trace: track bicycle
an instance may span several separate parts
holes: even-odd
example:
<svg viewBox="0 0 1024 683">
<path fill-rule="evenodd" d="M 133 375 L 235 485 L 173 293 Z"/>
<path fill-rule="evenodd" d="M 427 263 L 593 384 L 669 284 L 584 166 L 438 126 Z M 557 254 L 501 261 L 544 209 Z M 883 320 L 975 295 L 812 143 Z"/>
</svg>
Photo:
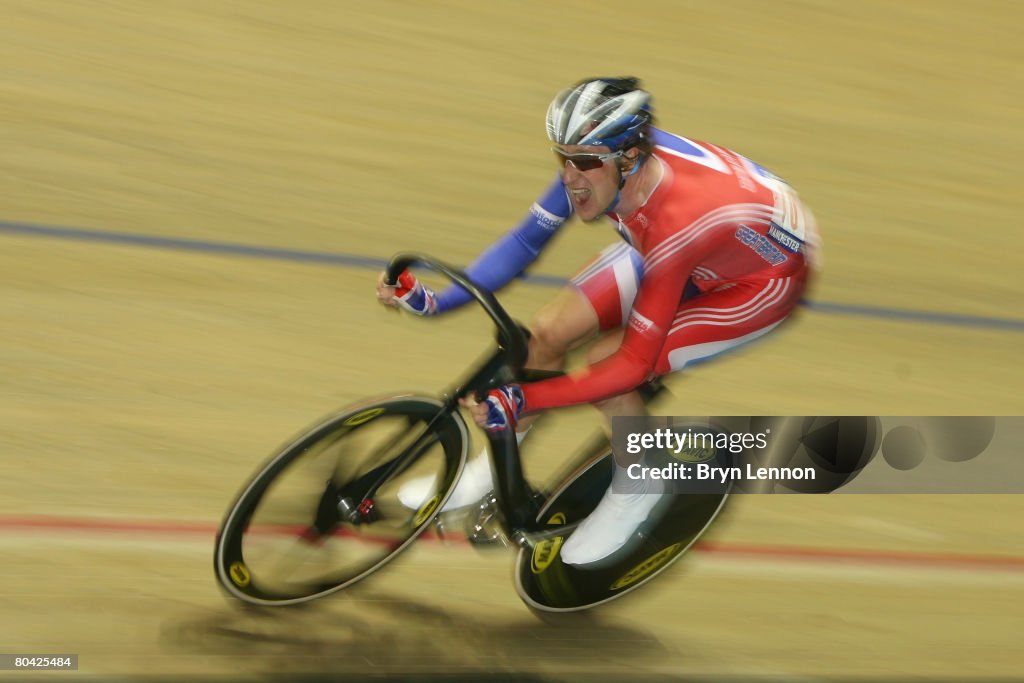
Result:
<svg viewBox="0 0 1024 683">
<path fill-rule="evenodd" d="M 525 369 L 528 331 L 513 321 L 491 293 L 476 287 L 465 274 L 431 258 L 415 254 L 399 254 L 387 266 L 387 282 L 396 282 L 398 275 L 413 264 L 426 265 L 466 289 L 498 328 L 496 348 L 439 398 L 404 395 L 366 401 L 347 408 L 311 427 L 268 459 L 242 489 L 226 513 L 217 536 L 214 557 L 215 573 L 221 588 L 244 603 L 263 606 L 284 606 L 308 602 L 350 587 L 377 572 L 431 527 L 454 489 L 465 464 L 470 441 L 466 423 L 458 410 L 460 398 L 481 396 L 494 387 L 552 375 Z M 572 612 L 597 606 L 629 593 L 652 580 L 683 555 L 715 520 L 729 492 L 668 496 L 666 510 L 637 534 L 637 541 L 621 559 L 595 570 L 563 564 L 558 553 L 563 541 L 596 506 L 611 482 L 614 462 L 608 438 L 601 437 L 585 450 L 567 476 L 549 491 L 537 490 L 525 479 L 515 438 L 509 433 L 488 436 L 495 488 L 478 506 L 465 533 L 475 542 L 504 539 L 516 549 L 515 588 L 528 607 L 540 612 Z M 433 477 L 433 486 L 418 509 L 407 508 L 397 497 L 401 485 L 415 477 Z"/>
</svg>

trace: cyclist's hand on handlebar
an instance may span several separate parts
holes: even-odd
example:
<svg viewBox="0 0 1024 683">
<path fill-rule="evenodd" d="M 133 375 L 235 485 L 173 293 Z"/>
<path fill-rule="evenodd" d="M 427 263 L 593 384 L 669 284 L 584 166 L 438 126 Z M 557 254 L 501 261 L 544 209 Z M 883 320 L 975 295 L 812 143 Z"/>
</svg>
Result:
<svg viewBox="0 0 1024 683">
<path fill-rule="evenodd" d="M 381 271 L 377 283 L 377 298 L 382 304 L 402 308 L 416 315 L 424 316 L 437 314 L 436 297 L 434 291 L 421 283 L 406 269 L 400 274 L 396 285 L 390 286 L 385 283 L 386 274 Z"/>
<path fill-rule="evenodd" d="M 522 391 L 518 384 L 511 384 L 489 391 L 484 400 L 470 407 L 471 413 L 476 423 L 491 433 L 500 433 L 516 427 L 519 417 L 525 409 L 525 402 Z"/>
</svg>

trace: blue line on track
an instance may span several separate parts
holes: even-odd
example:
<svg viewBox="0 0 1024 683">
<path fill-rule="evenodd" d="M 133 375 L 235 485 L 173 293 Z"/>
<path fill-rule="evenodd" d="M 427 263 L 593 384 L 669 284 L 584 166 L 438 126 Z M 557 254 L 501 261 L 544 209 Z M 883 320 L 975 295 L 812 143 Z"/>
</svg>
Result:
<svg viewBox="0 0 1024 683">
<path fill-rule="evenodd" d="M 277 260 L 376 269 L 381 269 L 387 263 L 385 259 L 346 254 L 298 250 L 275 247 L 265 247 L 194 239 L 161 237 L 99 230 L 0 221 L 0 233 L 91 242 L 101 242 L 225 255 L 244 256 Z M 1024 320 L 1018 320 L 958 314 L 910 310 L 838 303 L 817 300 L 803 302 L 810 310 L 822 313 L 866 317 L 906 322 L 1016 331 L 1024 331 Z M 525 276 L 526 281 L 540 286 L 560 287 L 568 283 L 565 278 L 540 274 Z"/>
<path fill-rule="evenodd" d="M 868 317 L 893 320 L 905 322 L 916 322 L 967 327 L 1019 331 L 1024 331 L 1024 320 L 1018 320 L 969 315 L 866 306 L 862 305 L 837 303 L 817 300 L 803 300 L 803 304 L 812 311 L 824 313 Z"/>
</svg>

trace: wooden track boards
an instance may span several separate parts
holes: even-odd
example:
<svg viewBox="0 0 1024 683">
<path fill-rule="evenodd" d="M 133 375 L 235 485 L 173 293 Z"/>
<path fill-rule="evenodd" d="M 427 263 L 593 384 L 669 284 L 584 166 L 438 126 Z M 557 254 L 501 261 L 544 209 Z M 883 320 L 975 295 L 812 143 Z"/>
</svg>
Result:
<svg viewBox="0 0 1024 683">
<path fill-rule="evenodd" d="M 421 250 L 464 264 L 519 217 L 553 174 L 540 120 L 553 90 L 586 75 L 636 73 L 654 90 L 664 127 L 735 148 L 790 179 L 812 205 L 824 230 L 826 269 L 813 297 L 848 304 L 1022 319 L 1019 160 L 1022 156 L 1019 5 L 1011 2 L 649 2 L 631 9 L 619 3 L 307 2 L 42 3 L 0 0 L 1 220 L 385 258 L 398 249 Z M 374 304 L 372 270 L 13 234 L 0 232 L 0 450 L 0 545 L 4 557 L 0 636 L 4 651 L 78 651 L 83 674 L 439 673 L 493 670 L 576 680 L 581 675 L 1015 676 L 1022 670 L 1016 643 L 1024 621 L 1021 565 L 956 565 L 927 559 L 935 554 L 1022 558 L 1022 502 L 1014 496 L 750 498 L 737 505 L 713 537 L 721 545 L 812 549 L 808 557 L 700 553 L 671 577 L 587 627 L 538 627 L 513 593 L 507 557 L 425 542 L 386 577 L 318 609 L 263 617 L 235 611 L 218 595 L 210 570 L 211 530 L 248 471 L 277 444 L 324 412 L 368 394 L 439 389 L 486 345 L 487 326 L 470 312 L 427 323 L 387 313 Z M 751 353 L 700 368 L 679 385 L 676 412 L 760 414 L 1023 414 L 1020 332 L 809 312 Z M 565 277 L 615 237 L 606 227 L 572 225 L 536 270 Z M 561 451 L 595 422 L 589 412 L 559 415 L 559 432 L 537 450 Z M 527 319 L 554 290 L 518 283 L 504 298 L 515 315 Z M 827 552 L 865 549 L 883 554 L 829 559 Z M 919 553 L 917 562 L 885 561 L 884 553 Z M 803 367 L 783 384 L 777 367 Z"/>
</svg>

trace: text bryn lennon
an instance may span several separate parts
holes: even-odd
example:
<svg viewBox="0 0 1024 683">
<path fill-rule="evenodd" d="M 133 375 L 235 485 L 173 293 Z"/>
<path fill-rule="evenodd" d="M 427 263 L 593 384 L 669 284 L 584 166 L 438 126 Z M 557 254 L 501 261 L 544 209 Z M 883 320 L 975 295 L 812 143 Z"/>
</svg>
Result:
<svg viewBox="0 0 1024 683">
<path fill-rule="evenodd" d="M 816 480 L 816 470 L 811 467 L 755 467 L 749 463 L 742 467 L 718 467 L 705 463 L 692 464 L 672 463 L 662 467 L 645 467 L 639 464 L 631 464 L 627 469 L 627 475 L 632 479 L 691 480 L 712 480 L 724 483 L 732 481 L 789 480 Z"/>
</svg>

